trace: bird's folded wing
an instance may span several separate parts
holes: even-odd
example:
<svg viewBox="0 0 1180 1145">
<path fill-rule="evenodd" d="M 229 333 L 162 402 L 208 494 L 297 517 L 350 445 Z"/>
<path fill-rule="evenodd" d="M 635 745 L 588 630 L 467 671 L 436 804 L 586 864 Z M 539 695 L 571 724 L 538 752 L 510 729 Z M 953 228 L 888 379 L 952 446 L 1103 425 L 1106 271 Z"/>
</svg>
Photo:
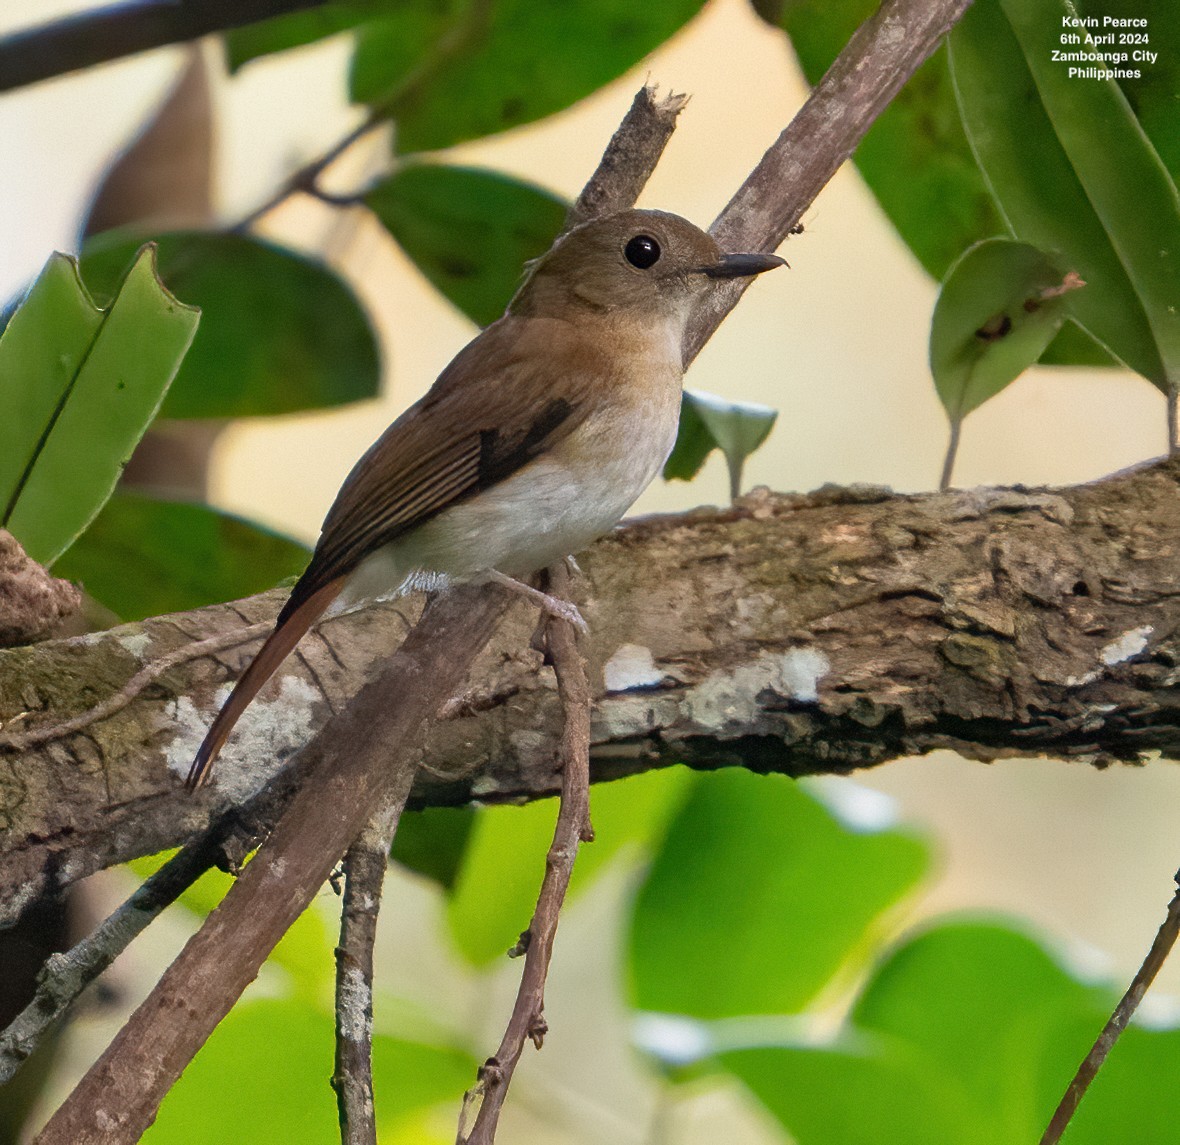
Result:
<svg viewBox="0 0 1180 1145">
<path fill-rule="evenodd" d="M 313 558 L 283 611 L 292 610 L 322 586 L 352 571 L 366 555 L 454 504 L 508 477 L 573 431 L 586 418 L 588 403 L 585 399 L 595 363 L 577 354 L 566 359 L 529 345 L 544 331 L 514 328 L 520 320 L 506 318 L 503 332 L 494 325 L 455 359 L 424 398 L 395 421 L 354 468 L 328 514 Z"/>
</svg>

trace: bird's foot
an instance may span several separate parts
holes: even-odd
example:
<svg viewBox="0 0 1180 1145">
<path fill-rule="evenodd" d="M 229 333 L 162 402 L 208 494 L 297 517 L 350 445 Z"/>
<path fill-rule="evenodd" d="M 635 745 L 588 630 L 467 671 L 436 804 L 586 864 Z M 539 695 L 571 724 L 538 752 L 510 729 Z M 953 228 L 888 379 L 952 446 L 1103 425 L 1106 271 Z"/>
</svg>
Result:
<svg viewBox="0 0 1180 1145">
<path fill-rule="evenodd" d="M 588 633 L 589 627 L 578 609 L 573 603 L 554 596 L 496 570 L 488 570 L 485 575 L 487 579 L 529 599 L 540 607 L 546 614 L 567 621 L 583 633 Z"/>
</svg>

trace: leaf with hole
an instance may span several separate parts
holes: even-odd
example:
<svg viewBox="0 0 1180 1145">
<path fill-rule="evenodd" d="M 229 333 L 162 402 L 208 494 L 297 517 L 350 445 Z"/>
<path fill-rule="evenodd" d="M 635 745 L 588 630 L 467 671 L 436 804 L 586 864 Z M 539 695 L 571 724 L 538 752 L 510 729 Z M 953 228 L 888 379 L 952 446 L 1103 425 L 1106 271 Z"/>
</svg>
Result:
<svg viewBox="0 0 1180 1145">
<path fill-rule="evenodd" d="M 169 287 L 203 309 L 202 327 L 162 409 L 162 416 L 176 418 L 220 418 L 277 414 L 327 408 L 375 396 L 379 389 L 380 362 L 373 328 L 356 297 L 340 277 L 322 263 L 271 243 L 236 234 L 178 230 L 158 236 L 160 276 Z M 111 290 L 119 269 L 138 240 L 116 231 L 97 236 L 85 244 L 81 262 L 83 274 L 98 296 Z"/>
<path fill-rule="evenodd" d="M 1033 246 L 1005 239 L 989 239 L 970 248 L 950 270 L 934 307 L 928 355 L 938 394 L 953 425 L 999 392 L 1037 360 L 1065 320 L 1067 295 L 1086 284 L 1062 269 L 1057 261 Z"/>
<path fill-rule="evenodd" d="M 113 490 L 127 459 L 155 416 L 193 338 L 201 312 L 178 301 L 161 283 L 155 272 L 155 248 L 149 245 L 137 251 L 131 246 L 110 281 L 111 301 L 104 311 L 96 306 L 84 286 L 73 258 L 54 254 L 0 336 L 0 400 L 6 415 L 0 419 L 0 525 L 14 534 L 33 558 L 45 564 L 53 562 L 91 522 Z"/>
<path fill-rule="evenodd" d="M 778 416 L 777 411 L 763 404 L 733 401 L 706 392 L 686 389 L 683 393 L 680 419 L 676 443 L 664 466 L 664 480 L 691 480 L 699 472 L 710 453 L 719 448 L 726 458 L 730 481 L 730 496 L 735 499 L 741 493 L 741 479 L 746 459 L 765 442 Z"/>
<path fill-rule="evenodd" d="M 480 326 L 499 318 L 521 282 L 524 263 L 543 254 L 561 230 L 568 206 L 562 199 L 539 188 L 490 170 L 429 164 L 409 164 L 376 185 L 364 196 L 367 204 L 435 288 Z"/>
</svg>

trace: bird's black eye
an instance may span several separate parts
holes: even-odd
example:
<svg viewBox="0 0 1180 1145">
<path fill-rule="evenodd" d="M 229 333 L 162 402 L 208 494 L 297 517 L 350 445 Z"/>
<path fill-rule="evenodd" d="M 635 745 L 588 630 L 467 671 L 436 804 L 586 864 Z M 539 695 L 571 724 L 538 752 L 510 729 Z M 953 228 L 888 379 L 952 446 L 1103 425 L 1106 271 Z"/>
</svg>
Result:
<svg viewBox="0 0 1180 1145">
<path fill-rule="evenodd" d="M 637 268 L 643 270 L 649 269 L 657 262 L 661 255 L 661 250 L 657 241 L 649 235 L 641 234 L 630 239 L 624 249 L 624 254 L 628 262 Z"/>
</svg>

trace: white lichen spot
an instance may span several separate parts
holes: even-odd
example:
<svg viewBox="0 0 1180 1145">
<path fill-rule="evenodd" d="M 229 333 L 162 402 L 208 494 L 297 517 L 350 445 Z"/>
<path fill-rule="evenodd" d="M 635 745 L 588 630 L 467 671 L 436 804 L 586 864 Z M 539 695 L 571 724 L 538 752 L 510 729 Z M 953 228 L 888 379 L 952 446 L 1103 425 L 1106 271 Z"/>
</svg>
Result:
<svg viewBox="0 0 1180 1145">
<path fill-rule="evenodd" d="M 146 632 L 140 632 L 117 637 L 117 643 L 138 659 L 142 660 L 147 649 L 151 642 L 151 636 Z"/>
<path fill-rule="evenodd" d="M 1131 659 L 1143 652 L 1153 631 L 1152 626 L 1141 626 L 1126 632 L 1103 648 L 1100 657 L 1105 666 L 1110 667 Z"/>
<path fill-rule="evenodd" d="M 314 710 L 322 695 L 310 683 L 296 676 L 282 676 L 277 696 L 267 693 L 255 699 L 242 716 L 221 754 L 222 763 L 214 770 L 212 782 L 221 786 L 232 799 L 239 800 L 252 793 L 274 774 L 280 758 L 304 745 L 315 731 Z M 178 776 L 187 776 L 194 756 L 212 720 L 212 714 L 198 709 L 189 697 L 181 696 L 164 719 L 175 733 L 165 752 L 165 763 Z M 218 707 L 228 697 L 229 685 L 218 690 L 216 700 Z"/>
<path fill-rule="evenodd" d="M 656 667 L 652 653 L 648 648 L 628 643 L 619 647 L 604 665 L 604 681 L 607 692 L 621 692 L 659 685 L 664 680 L 664 673 Z"/>
<path fill-rule="evenodd" d="M 686 698 L 687 713 L 693 724 L 706 733 L 713 734 L 734 726 L 747 726 L 753 722 L 758 712 L 760 694 L 768 689 L 777 690 L 781 682 L 781 670 L 774 657 L 764 656 L 751 663 L 728 671 L 720 670 L 713 673 L 694 687 Z"/>
<path fill-rule="evenodd" d="M 781 658 L 781 681 L 784 694 L 795 700 L 803 702 L 818 702 L 818 683 L 831 669 L 831 663 L 823 652 L 815 648 L 803 647 L 788 650 Z"/>
</svg>

